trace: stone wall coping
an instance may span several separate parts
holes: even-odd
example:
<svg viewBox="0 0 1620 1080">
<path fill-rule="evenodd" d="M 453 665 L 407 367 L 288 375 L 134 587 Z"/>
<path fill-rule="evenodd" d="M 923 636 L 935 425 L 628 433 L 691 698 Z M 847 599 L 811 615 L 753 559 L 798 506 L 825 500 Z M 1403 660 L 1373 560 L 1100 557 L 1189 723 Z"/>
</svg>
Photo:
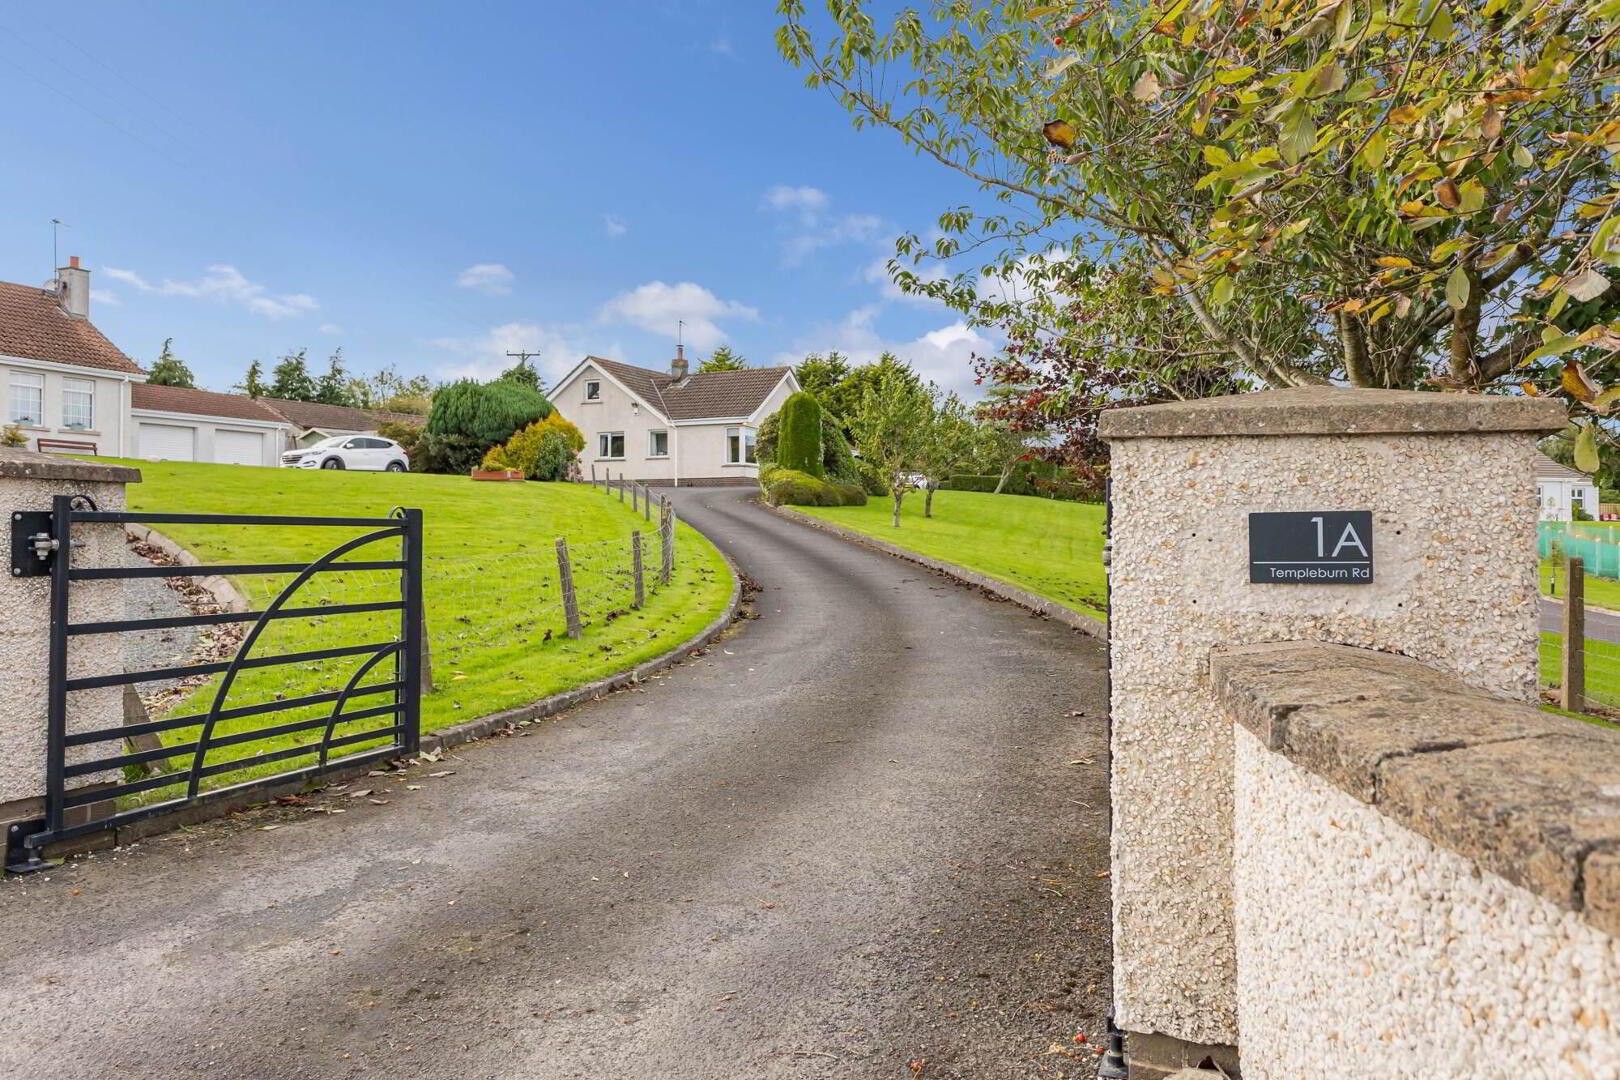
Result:
<svg viewBox="0 0 1620 1080">
<path fill-rule="evenodd" d="M 1099 418 L 1099 434 L 1104 440 L 1216 436 L 1326 434 L 1416 434 L 1520 431 L 1553 433 L 1568 426 L 1566 410 L 1552 399 L 1452 393 L 1366 389 L 1319 385 L 1107 410 Z"/>
<path fill-rule="evenodd" d="M 0 448 L 0 478 L 9 478 L 119 483 L 137 483 L 141 481 L 140 470 L 132 467 L 82 460 L 15 448 Z"/>
<path fill-rule="evenodd" d="M 1620 733 L 1473 689 L 1452 676 L 1407 658 L 1344 646 L 1302 642 L 1280 642 L 1215 650 L 1211 655 L 1211 681 L 1215 696 L 1233 720 L 1256 735 L 1268 748 L 1377 809 L 1409 829 L 1620 937 Z"/>
</svg>

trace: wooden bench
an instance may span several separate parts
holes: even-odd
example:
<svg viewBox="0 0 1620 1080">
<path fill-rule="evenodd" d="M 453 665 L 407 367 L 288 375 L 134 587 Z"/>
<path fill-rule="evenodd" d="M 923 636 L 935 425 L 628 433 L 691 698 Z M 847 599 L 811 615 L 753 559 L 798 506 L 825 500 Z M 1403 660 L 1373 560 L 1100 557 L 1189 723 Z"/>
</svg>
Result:
<svg viewBox="0 0 1620 1080">
<path fill-rule="evenodd" d="M 36 449 L 41 452 L 52 453 L 97 455 L 97 444 L 93 442 L 64 439 L 38 438 L 36 442 Z"/>
</svg>

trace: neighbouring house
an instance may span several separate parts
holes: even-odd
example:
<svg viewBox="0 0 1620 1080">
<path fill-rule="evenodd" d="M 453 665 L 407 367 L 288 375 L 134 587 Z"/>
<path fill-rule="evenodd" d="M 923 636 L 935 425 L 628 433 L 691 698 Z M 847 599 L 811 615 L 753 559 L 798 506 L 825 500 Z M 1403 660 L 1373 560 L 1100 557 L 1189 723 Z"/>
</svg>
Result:
<svg viewBox="0 0 1620 1080">
<path fill-rule="evenodd" d="M 1576 521 L 1575 509 L 1579 509 L 1584 518 L 1595 519 L 1599 516 L 1599 489 L 1588 474 L 1558 463 L 1546 455 L 1537 453 L 1535 471 L 1540 521 Z"/>
<path fill-rule="evenodd" d="M 285 450 L 312 444 L 327 436 L 375 433 L 380 424 L 392 421 L 421 425 L 425 418 L 413 415 L 147 384 L 147 373 L 123 353 L 90 322 L 89 270 L 74 256 L 44 287 L 0 282 L 0 377 L 6 393 L 5 424 L 16 424 L 32 449 L 65 453 L 275 466 Z"/>
<path fill-rule="evenodd" d="M 586 475 L 610 475 L 652 484 L 708 486 L 757 482 L 755 435 L 759 424 L 800 387 L 788 367 L 759 368 L 691 374 L 680 346 L 668 373 L 591 356 L 583 360 L 549 392 L 553 405 L 584 434 L 587 443 L 580 460 Z"/>
<path fill-rule="evenodd" d="M 144 383 L 133 386 L 131 414 L 135 439 L 130 456 L 151 459 L 271 466 L 278 466 L 282 450 L 289 445 L 293 430 L 291 423 L 258 400 L 241 395 Z"/>
<path fill-rule="evenodd" d="M 393 422 L 416 426 L 424 425 L 426 418 L 419 415 L 271 398 L 258 399 L 264 406 L 282 418 L 292 429 L 288 448 L 307 447 L 325 438 L 334 436 L 376 433 L 381 424 Z"/>
<path fill-rule="evenodd" d="M 75 256 L 44 287 L 0 282 L 0 378 L 6 386 L 5 424 L 17 424 L 32 449 L 107 455 L 126 454 L 134 439 L 129 417 L 132 388 L 144 383 L 147 373 L 115 346 L 90 322 L 90 273 Z"/>
</svg>

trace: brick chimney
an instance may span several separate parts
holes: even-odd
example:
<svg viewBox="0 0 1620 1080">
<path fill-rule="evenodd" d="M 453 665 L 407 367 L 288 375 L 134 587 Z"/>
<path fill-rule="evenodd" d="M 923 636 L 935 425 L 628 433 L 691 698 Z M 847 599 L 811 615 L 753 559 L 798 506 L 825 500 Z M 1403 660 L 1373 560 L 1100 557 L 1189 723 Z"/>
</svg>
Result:
<svg viewBox="0 0 1620 1080">
<path fill-rule="evenodd" d="M 675 358 L 671 363 L 670 374 L 677 380 L 684 379 L 688 374 L 688 363 L 684 355 L 684 344 L 678 344 Z"/>
<path fill-rule="evenodd" d="M 61 306 L 70 317 L 88 319 L 90 299 L 89 271 L 80 266 L 79 256 L 71 256 L 68 265 L 57 269 L 57 280 Z"/>
</svg>

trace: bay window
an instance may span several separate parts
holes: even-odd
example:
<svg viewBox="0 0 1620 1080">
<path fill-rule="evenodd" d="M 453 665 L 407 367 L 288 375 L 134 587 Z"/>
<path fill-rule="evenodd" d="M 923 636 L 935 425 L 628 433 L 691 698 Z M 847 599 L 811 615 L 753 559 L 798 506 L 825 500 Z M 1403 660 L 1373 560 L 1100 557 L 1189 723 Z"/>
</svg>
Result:
<svg viewBox="0 0 1620 1080">
<path fill-rule="evenodd" d="M 727 429 L 727 455 L 726 460 L 728 464 L 755 464 L 756 434 L 754 429 L 745 427 L 732 427 Z"/>
</svg>

